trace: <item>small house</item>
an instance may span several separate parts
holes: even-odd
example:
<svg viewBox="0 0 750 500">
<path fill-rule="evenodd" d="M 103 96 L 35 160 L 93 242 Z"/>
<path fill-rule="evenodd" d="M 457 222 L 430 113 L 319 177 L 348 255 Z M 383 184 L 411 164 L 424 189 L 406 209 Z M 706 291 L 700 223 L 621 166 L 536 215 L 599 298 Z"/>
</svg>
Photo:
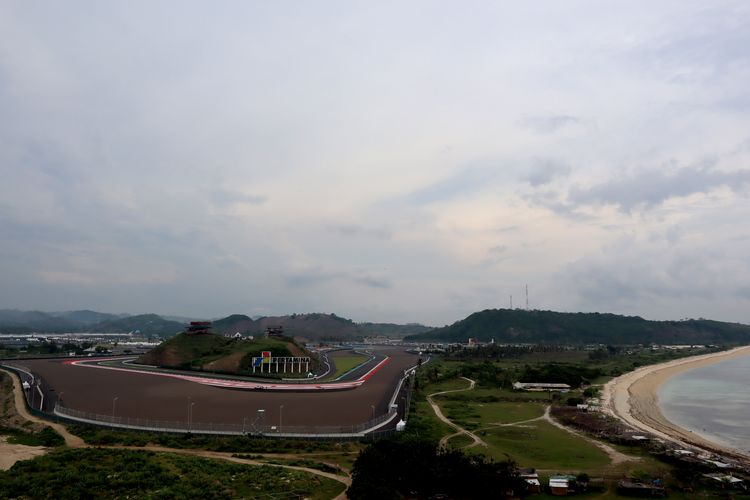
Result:
<svg viewBox="0 0 750 500">
<path fill-rule="evenodd" d="M 551 494 L 557 496 L 565 496 L 574 491 L 575 481 L 575 476 L 565 475 L 560 476 L 551 476 L 549 479 L 549 489 Z"/>
</svg>

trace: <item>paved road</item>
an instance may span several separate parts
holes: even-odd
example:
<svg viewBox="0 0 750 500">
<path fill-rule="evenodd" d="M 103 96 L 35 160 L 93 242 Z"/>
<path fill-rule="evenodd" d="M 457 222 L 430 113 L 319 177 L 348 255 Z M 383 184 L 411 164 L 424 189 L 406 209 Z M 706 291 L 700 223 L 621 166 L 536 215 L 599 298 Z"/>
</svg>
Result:
<svg viewBox="0 0 750 500">
<path fill-rule="evenodd" d="M 342 476 L 310 468 L 287 465 L 269 464 L 264 462 L 233 457 L 231 453 L 216 452 L 201 450 L 191 450 L 177 449 L 155 446 L 146 446 L 128 449 L 145 450 L 149 451 L 175 453 L 213 459 L 219 459 L 242 464 L 255 465 L 263 465 L 296 470 L 305 472 L 335 480 L 343 484 L 348 488 L 351 484 L 351 477 L 347 476 Z M 83 448 L 90 447 L 81 438 L 70 433 L 65 426 L 36 417 L 27 411 L 24 401 L 24 396 L 20 381 L 16 375 L 8 371 L 13 381 L 14 402 L 20 416 L 27 420 L 44 424 L 54 428 L 64 439 L 67 446 L 73 448 Z M 333 500 L 346 500 L 346 489 Z M 123 449 L 128 447 L 115 446 L 107 447 L 103 448 L 116 448 Z M 285 455 L 286 457 L 305 458 L 304 456 Z"/>
<path fill-rule="evenodd" d="M 192 405 L 192 422 L 197 423 L 203 422 L 241 424 L 245 418 L 254 419 L 258 409 L 265 409 L 265 424 L 277 426 L 281 418 L 282 430 L 286 426 L 332 426 L 361 424 L 372 417 L 386 413 L 388 403 L 403 371 L 416 363 L 419 356 L 405 352 L 402 348 L 374 347 L 372 351 L 390 356 L 389 361 L 358 389 L 325 393 L 276 393 L 260 391 L 243 391 L 218 388 L 155 375 L 89 368 L 64 364 L 62 360 L 36 360 L 7 363 L 22 367 L 41 377 L 45 394 L 45 410 L 49 412 L 61 394 L 64 406 L 87 412 L 110 415 L 115 411 L 116 416 L 180 422 L 184 425 Z"/>
</svg>

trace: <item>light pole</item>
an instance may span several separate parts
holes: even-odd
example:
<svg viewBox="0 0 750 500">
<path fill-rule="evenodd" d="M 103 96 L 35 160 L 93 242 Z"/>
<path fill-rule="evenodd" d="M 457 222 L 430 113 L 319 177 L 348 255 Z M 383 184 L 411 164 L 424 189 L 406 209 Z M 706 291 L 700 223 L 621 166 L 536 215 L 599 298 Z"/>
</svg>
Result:
<svg viewBox="0 0 750 500">
<path fill-rule="evenodd" d="M 190 410 L 191 396 L 187 396 L 187 424 L 189 427 L 190 423 Z"/>
<path fill-rule="evenodd" d="M 242 432 L 243 436 L 245 433 L 246 423 L 247 417 L 243 417 L 243 421 Z"/>
<path fill-rule="evenodd" d="M 195 402 L 191 402 L 190 404 L 189 417 L 189 429 L 187 430 L 191 431 L 192 429 L 192 423 L 193 407 L 195 404 Z"/>
<path fill-rule="evenodd" d="M 257 411 L 256 424 L 260 423 L 260 422 L 264 421 L 265 415 L 265 409 L 258 409 Z M 262 434 L 262 430 L 258 430 L 258 426 L 254 424 L 254 427 L 255 431 L 261 434 Z"/>
<path fill-rule="evenodd" d="M 282 414 L 284 406 L 285 405 L 280 405 L 279 410 L 280 411 L 279 418 L 279 432 L 281 432 L 282 420 Z"/>
<path fill-rule="evenodd" d="M 118 400 L 118 396 L 116 396 L 113 398 L 112 407 L 112 416 L 114 422 L 115 414 L 115 409 L 116 401 Z"/>
<path fill-rule="evenodd" d="M 374 405 L 370 405 L 372 410 L 372 415 L 371 419 L 374 420 L 375 416 L 375 407 Z"/>
<path fill-rule="evenodd" d="M 65 392 L 60 392 L 58 395 L 58 405 L 62 405 L 62 401 L 63 401 L 62 397 L 64 393 Z"/>
</svg>

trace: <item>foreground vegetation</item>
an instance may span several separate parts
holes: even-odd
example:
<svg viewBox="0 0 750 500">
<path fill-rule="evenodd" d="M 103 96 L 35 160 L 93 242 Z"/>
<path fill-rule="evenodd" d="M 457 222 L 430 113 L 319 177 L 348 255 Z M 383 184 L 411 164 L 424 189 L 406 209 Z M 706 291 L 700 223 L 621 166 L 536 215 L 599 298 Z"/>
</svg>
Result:
<svg viewBox="0 0 750 500">
<path fill-rule="evenodd" d="M 525 483 L 516 472 L 513 463 L 508 461 L 496 462 L 474 455 L 468 455 L 456 450 L 439 449 L 434 441 L 407 436 L 378 441 L 362 451 L 354 465 L 352 486 L 346 491 L 351 500 L 377 500 L 401 498 L 405 496 L 416 498 L 434 498 L 440 494 L 444 498 L 465 499 L 496 498 L 507 492 L 522 493 L 525 489 Z"/>
<path fill-rule="evenodd" d="M 574 433 L 554 425 L 544 413 L 549 406 L 557 417 L 576 412 L 576 404 L 598 393 L 596 384 L 581 390 L 579 384 L 600 383 L 612 376 L 637 366 L 698 353 L 706 350 L 654 351 L 644 348 L 603 348 L 585 351 L 553 346 L 528 346 L 503 350 L 503 346 L 489 346 L 462 353 L 449 353 L 450 360 L 434 359 L 421 369 L 417 377 L 408 423 L 405 434 L 434 441 L 456 433 L 455 429 L 439 420 L 427 402 L 428 394 L 451 422 L 472 432 L 484 442 L 478 446 L 470 436 L 459 434 L 446 441 L 449 449 L 464 451 L 466 455 L 501 461 L 511 460 L 520 466 L 537 470 L 543 486 L 551 475 L 562 474 L 598 478 L 581 497 L 620 498 L 616 490 L 618 480 L 626 477 L 649 482 L 657 479 L 668 489 L 670 498 L 741 498 L 750 497 L 741 491 L 724 489 L 715 481 L 704 478 L 702 474 L 711 470 L 695 470 L 632 442 L 608 443 L 603 447 L 592 437 Z M 569 382 L 575 389 L 567 394 L 517 391 L 512 389 L 513 380 L 541 382 Z M 464 377 L 477 381 L 476 387 L 470 391 L 468 382 Z M 583 413 L 598 423 L 601 415 Z M 553 498 L 546 493 L 533 498 Z"/>
<path fill-rule="evenodd" d="M 87 444 L 97 446 L 111 446 L 116 445 L 141 447 L 152 445 L 180 449 L 198 449 L 210 451 L 238 453 L 299 453 L 322 452 L 342 452 L 357 451 L 361 445 L 357 443 L 345 442 L 315 441 L 261 438 L 250 436 L 217 436 L 198 434 L 179 434 L 133 431 L 129 430 L 115 430 L 87 425 L 70 425 L 70 432 L 84 439 Z"/>
<path fill-rule="evenodd" d="M 8 436 L 7 442 L 11 444 L 20 444 L 30 446 L 56 447 L 64 444 L 64 440 L 53 428 L 43 425 L 30 422 L 20 417 L 16 410 L 13 397 L 13 383 L 10 375 L 0 370 L 0 435 Z"/>
<path fill-rule="evenodd" d="M 345 488 L 340 482 L 303 472 L 268 466 L 254 466 L 173 454 L 142 451 L 87 448 L 74 450 L 66 449 L 27 461 L 17 463 L 8 472 L 0 472 L 0 498 L 59 498 L 63 499 L 94 498 L 144 498 L 149 499 L 188 498 L 217 499 L 270 497 L 274 494 L 294 493 L 312 499 L 331 499 Z"/>
</svg>

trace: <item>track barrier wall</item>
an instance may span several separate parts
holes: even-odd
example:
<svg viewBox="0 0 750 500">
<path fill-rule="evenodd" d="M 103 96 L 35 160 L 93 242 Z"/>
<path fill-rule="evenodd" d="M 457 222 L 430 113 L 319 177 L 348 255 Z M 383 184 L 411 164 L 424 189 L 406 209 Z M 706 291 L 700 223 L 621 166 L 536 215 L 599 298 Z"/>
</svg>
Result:
<svg viewBox="0 0 750 500">
<path fill-rule="evenodd" d="M 66 407 L 56 403 L 52 414 L 39 411 L 29 404 L 27 391 L 25 391 L 27 409 L 33 414 L 49 420 L 66 421 L 70 423 L 87 424 L 123 429 L 153 432 L 205 434 L 214 435 L 245 435 L 268 438 L 280 438 L 322 440 L 352 440 L 375 439 L 395 434 L 395 421 L 399 414 L 399 395 L 404 403 L 402 417 L 405 421 L 408 414 L 414 376 L 417 366 L 404 370 L 404 375 L 399 381 L 389 402 L 388 409 L 386 413 L 360 424 L 348 426 L 274 426 L 249 419 L 237 424 L 155 420 L 90 413 Z M 33 374 L 12 366 L 2 365 L 2 367 L 15 373 L 23 381 L 23 375 L 34 377 Z"/>
</svg>

